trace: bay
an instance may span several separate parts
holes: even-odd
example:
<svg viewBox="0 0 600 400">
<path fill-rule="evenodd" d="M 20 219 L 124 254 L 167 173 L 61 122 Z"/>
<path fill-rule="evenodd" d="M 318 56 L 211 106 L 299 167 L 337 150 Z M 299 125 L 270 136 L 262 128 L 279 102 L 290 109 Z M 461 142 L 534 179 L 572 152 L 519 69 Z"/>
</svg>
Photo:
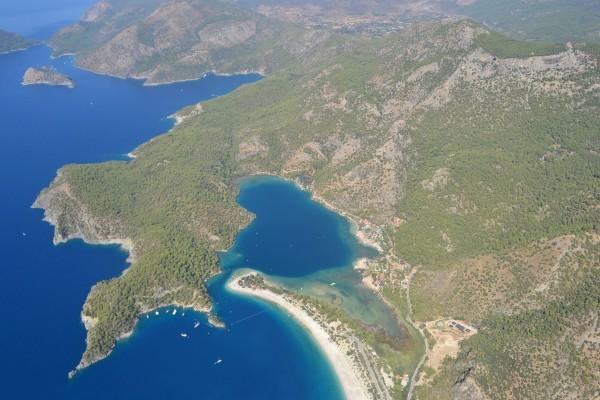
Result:
<svg viewBox="0 0 600 400">
<path fill-rule="evenodd" d="M 52 246 L 52 227 L 42 222 L 42 212 L 29 208 L 39 191 L 50 183 L 59 167 L 69 163 L 85 163 L 127 159 L 126 153 L 174 125 L 169 115 L 184 106 L 223 95 L 260 79 L 256 74 L 226 77 L 208 76 L 201 80 L 147 88 L 138 81 L 99 76 L 76 68 L 71 57 L 52 59 L 49 47 L 38 46 L 25 51 L 0 56 L 0 151 L 0 183 L 3 189 L 0 198 L 0 308 L 6 315 L 0 331 L 0 397 L 14 399 L 189 399 L 337 399 L 343 396 L 332 368 L 305 330 L 279 309 L 263 302 L 227 292 L 223 284 L 238 268 L 255 268 L 291 290 L 304 291 L 327 302 L 340 299 L 347 312 L 369 324 L 386 323 L 386 309 L 360 283 L 360 275 L 351 268 L 357 258 L 376 255 L 357 241 L 347 220 L 322 206 L 294 184 L 274 177 L 254 177 L 241 181 L 238 203 L 256 215 L 254 222 L 240 233 L 233 248 L 221 256 L 223 273 L 210 282 L 209 290 L 215 302 L 215 311 L 227 326 L 224 330 L 209 326 L 204 315 L 172 307 L 142 316 L 133 336 L 118 343 L 114 353 L 69 380 L 66 375 L 77 363 L 85 346 L 85 331 L 80 319 L 80 310 L 91 287 L 99 281 L 118 276 L 127 266 L 126 255 L 115 246 L 89 246 L 78 240 L 56 246 Z M 86 1 L 62 0 L 53 7 L 32 0 L 0 6 L 0 20 L 19 32 L 44 38 L 67 21 L 74 20 Z M 50 65 L 76 80 L 76 88 L 37 86 L 23 87 L 19 83 L 26 68 Z M 389 321 L 390 330 L 396 327 L 395 321 Z"/>
<path fill-rule="evenodd" d="M 50 59 L 50 49 L 39 46 L 26 51 L 0 56 L 0 117 L 3 123 L 0 138 L 0 179 L 3 189 L 0 199 L 0 308 L 6 315 L 0 334 L 0 386 L 3 398 L 20 399 L 145 398 L 236 398 L 243 393 L 250 398 L 336 398 L 339 391 L 330 367 L 304 331 L 274 308 L 248 299 L 232 298 L 217 306 L 226 323 L 259 312 L 260 317 L 226 330 L 212 329 L 203 322 L 200 335 L 193 334 L 186 342 L 179 334 L 192 328 L 199 315 L 179 313 L 179 318 L 142 320 L 134 336 L 118 345 L 114 354 L 69 381 L 67 374 L 78 362 L 85 345 L 85 332 L 79 315 L 89 289 L 98 281 L 117 276 L 127 267 L 125 254 L 114 246 L 88 246 L 77 240 L 57 246 L 52 246 L 52 227 L 41 221 L 43 213 L 29 208 L 38 192 L 52 180 L 58 168 L 67 163 L 96 162 L 112 159 L 126 159 L 125 154 L 141 143 L 171 128 L 173 123 L 167 116 L 183 106 L 230 92 L 239 86 L 259 79 L 257 75 L 225 77 L 209 76 L 199 81 L 155 87 L 143 87 L 141 82 L 100 76 L 75 68 L 71 58 Z M 77 87 L 72 90 L 61 87 L 36 86 L 24 87 L 19 84 L 26 67 L 51 65 L 75 79 Z M 218 356 L 224 360 L 216 369 L 214 363 Z M 218 302 L 218 289 L 213 289 Z"/>
</svg>

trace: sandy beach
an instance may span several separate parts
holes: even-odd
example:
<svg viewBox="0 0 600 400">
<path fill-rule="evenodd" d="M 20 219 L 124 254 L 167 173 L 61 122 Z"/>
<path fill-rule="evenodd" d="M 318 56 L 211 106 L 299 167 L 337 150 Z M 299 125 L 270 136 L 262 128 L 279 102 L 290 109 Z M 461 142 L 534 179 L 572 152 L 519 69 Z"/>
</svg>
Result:
<svg viewBox="0 0 600 400">
<path fill-rule="evenodd" d="M 281 295 L 275 293 L 269 290 L 248 288 L 239 286 L 239 280 L 250 274 L 246 274 L 232 279 L 228 282 L 227 287 L 232 291 L 256 297 L 277 305 L 283 309 L 301 323 L 304 328 L 308 330 L 318 345 L 331 363 L 342 387 L 345 398 L 350 400 L 371 399 L 372 397 L 352 360 L 334 341 L 322 326 L 312 318 L 308 314 L 303 308 Z"/>
</svg>

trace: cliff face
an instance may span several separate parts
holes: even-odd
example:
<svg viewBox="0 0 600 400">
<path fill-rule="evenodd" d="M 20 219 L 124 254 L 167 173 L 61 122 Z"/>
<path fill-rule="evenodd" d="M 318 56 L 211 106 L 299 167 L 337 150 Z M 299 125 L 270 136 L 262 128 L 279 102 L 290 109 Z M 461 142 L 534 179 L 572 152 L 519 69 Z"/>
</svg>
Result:
<svg viewBox="0 0 600 400">
<path fill-rule="evenodd" d="M 237 8 L 219 0 L 167 0 L 150 2 L 140 5 L 138 1 L 105 1 L 98 4 L 88 12 L 80 23 L 64 28 L 50 42 L 56 54 L 76 53 L 78 65 L 95 72 L 117 76 L 145 79 L 148 85 L 180 80 L 196 79 L 206 72 L 229 73 L 244 71 L 270 72 L 292 62 L 327 36 L 292 24 L 274 20 L 251 11 Z"/>
<path fill-rule="evenodd" d="M 43 67 L 41 68 L 28 68 L 23 76 L 22 85 L 28 85 L 43 84 L 53 86 L 65 86 L 69 88 L 75 88 L 75 82 L 69 77 L 50 67 Z"/>
<path fill-rule="evenodd" d="M 71 239 L 82 239 L 91 244 L 120 244 L 132 254 L 133 250 L 131 240 L 124 237 L 124 233 L 118 223 L 105 220 L 99 220 L 88 211 L 85 206 L 74 195 L 68 182 L 59 175 L 49 188 L 40 193 L 31 208 L 44 209 L 44 220 L 55 227 L 53 240 L 54 244 L 64 243 Z"/>
</svg>

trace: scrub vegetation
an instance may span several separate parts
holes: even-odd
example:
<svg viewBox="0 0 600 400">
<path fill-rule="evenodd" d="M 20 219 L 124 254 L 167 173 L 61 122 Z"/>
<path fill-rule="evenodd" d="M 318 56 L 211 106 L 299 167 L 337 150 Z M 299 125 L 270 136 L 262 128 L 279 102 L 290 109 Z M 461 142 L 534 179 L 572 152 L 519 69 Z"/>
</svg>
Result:
<svg viewBox="0 0 600 400">
<path fill-rule="evenodd" d="M 93 242 L 131 239 L 136 259 L 126 274 L 93 287 L 82 313 L 91 320 L 82 367 L 108 354 L 116 339 L 131 330 L 139 313 L 162 304 L 181 303 L 208 310 L 210 302 L 202 283 L 219 271 L 215 251 L 230 246 L 237 232 L 251 219 L 236 203 L 236 179 L 252 173 L 268 173 L 294 179 L 332 205 L 357 218 L 360 227 L 389 252 L 364 273 L 404 318 L 413 318 L 419 328 L 437 319 L 465 319 L 479 331 L 460 343 L 458 358 L 447 358 L 437 370 L 426 369 L 427 379 L 417 379 L 416 394 L 419 398 L 445 398 L 439 394 L 479 394 L 481 398 L 565 398 L 565 390 L 578 399 L 598 390 L 599 351 L 598 304 L 598 233 L 600 194 L 599 120 L 600 76 L 598 54 L 589 45 L 561 46 L 515 42 L 468 21 L 430 22 L 379 38 L 329 36 L 313 46 L 309 52 L 255 84 L 246 86 L 229 95 L 180 111 L 178 127 L 137 149 L 135 161 L 65 166 L 51 186 L 37 200 L 56 227 L 57 240 L 80 235 Z M 394 363 L 397 398 L 407 395 L 400 385 L 414 359 Z M 389 349 L 372 331 L 365 331 L 365 339 L 384 354 Z"/>
<path fill-rule="evenodd" d="M 600 41 L 600 15 L 598 11 L 598 3 L 594 0 L 551 0 L 541 1 L 519 0 L 505 0 L 501 1 L 487 0 L 476 0 L 463 7 L 456 7 L 455 11 L 461 14 L 482 22 L 497 30 L 501 31 L 521 39 L 564 42 L 568 40 L 587 41 Z"/>
<path fill-rule="evenodd" d="M 17 34 L 0 29 L 0 54 L 25 49 L 36 43 Z"/>
<path fill-rule="evenodd" d="M 240 71 L 252 71 L 268 73 L 285 66 L 328 35 L 323 32 L 317 34 L 295 24 L 268 18 L 253 11 L 239 8 L 220 0 L 147 1 L 137 0 L 102 1 L 89 11 L 79 23 L 63 28 L 50 42 L 55 54 L 76 54 L 78 65 L 95 72 L 121 77 L 132 77 L 146 80 L 147 85 L 198 78 L 207 72 L 236 73 Z"/>
</svg>

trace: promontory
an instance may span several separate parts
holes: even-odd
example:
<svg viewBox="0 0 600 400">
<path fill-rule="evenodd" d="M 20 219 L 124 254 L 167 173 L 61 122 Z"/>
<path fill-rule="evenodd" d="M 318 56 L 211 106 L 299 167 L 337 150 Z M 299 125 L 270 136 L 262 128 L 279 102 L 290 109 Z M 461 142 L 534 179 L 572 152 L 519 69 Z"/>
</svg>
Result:
<svg viewBox="0 0 600 400">
<path fill-rule="evenodd" d="M 36 42 L 28 39 L 18 34 L 0 29 L 0 54 L 8 53 L 17 51 L 24 50 L 36 44 Z"/>
</svg>

